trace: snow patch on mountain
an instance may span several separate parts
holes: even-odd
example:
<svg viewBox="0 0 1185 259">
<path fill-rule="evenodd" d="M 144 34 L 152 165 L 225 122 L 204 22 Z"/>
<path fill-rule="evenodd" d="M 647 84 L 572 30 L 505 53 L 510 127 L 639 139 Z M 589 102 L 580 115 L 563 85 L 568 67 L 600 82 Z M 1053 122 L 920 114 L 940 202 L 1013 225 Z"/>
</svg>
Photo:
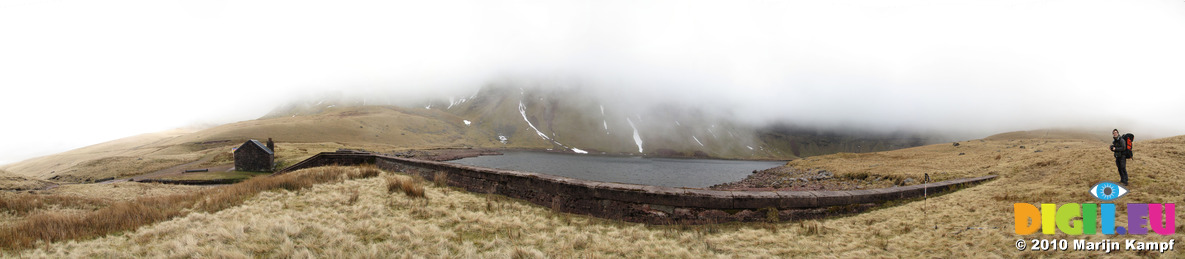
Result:
<svg viewBox="0 0 1185 259">
<path fill-rule="evenodd" d="M 705 145 L 703 143 L 702 145 L 702 141 L 701 143 L 699 139 L 698 141 L 698 138 L 694 136 L 692 136 L 693 138 L 701 147 Z"/>
<path fill-rule="evenodd" d="M 642 146 L 643 142 L 637 129 L 634 123 L 627 116 L 627 121 L 633 130 L 633 137 L 639 149 L 639 153 L 644 153 L 643 148 Z"/>
<path fill-rule="evenodd" d="M 586 154 L 588 152 L 573 147 L 569 147 L 561 143 L 556 140 L 551 138 L 546 134 L 537 129 L 529 120 L 527 116 L 525 111 L 526 107 L 524 103 L 520 99 L 518 110 L 523 117 L 524 121 L 528 124 L 528 126 L 536 132 L 538 136 L 553 143 L 554 144 L 577 153 Z"/>
<path fill-rule="evenodd" d="M 471 121 L 467 120 L 463 120 L 464 124 L 467 126 L 471 125 Z"/>
<path fill-rule="evenodd" d="M 521 100 L 519 103 L 518 110 L 529 127 L 536 131 L 537 135 L 546 140 L 553 140 L 545 134 L 539 130 L 529 121 L 527 116 L 525 113 L 525 105 L 524 105 Z"/>
<path fill-rule="evenodd" d="M 455 98 L 450 96 L 449 99 L 449 106 L 445 109 L 451 109 L 451 107 L 465 103 L 465 102 L 470 99 L 464 98 L 457 99 Z"/>
<path fill-rule="evenodd" d="M 604 109 L 603 105 L 599 105 L 603 120 L 603 126 L 607 135 L 611 133 L 608 131 L 607 120 L 603 117 L 605 117 Z"/>
</svg>

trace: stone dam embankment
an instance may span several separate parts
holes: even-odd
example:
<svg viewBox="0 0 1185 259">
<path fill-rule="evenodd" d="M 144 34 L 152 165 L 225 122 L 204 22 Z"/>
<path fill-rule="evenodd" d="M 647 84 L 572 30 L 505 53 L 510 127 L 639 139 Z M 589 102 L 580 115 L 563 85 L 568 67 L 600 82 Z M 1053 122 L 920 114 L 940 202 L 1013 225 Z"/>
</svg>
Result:
<svg viewBox="0 0 1185 259">
<path fill-rule="evenodd" d="M 324 152 L 277 172 L 281 174 L 300 169 L 320 166 L 373 164 L 383 170 L 406 173 L 432 179 L 438 175 L 443 176 L 448 185 L 466 189 L 471 192 L 501 195 L 524 200 L 563 212 L 585 214 L 604 218 L 660 224 L 683 223 L 715 223 L 733 221 L 751 221 L 772 220 L 775 214 L 778 220 L 811 218 L 842 213 L 859 212 L 883 202 L 921 197 L 925 195 L 944 192 L 993 179 L 994 175 L 880 189 L 837 191 L 723 191 L 687 188 L 678 188 L 592 181 L 535 173 L 477 167 L 456 164 L 399 157 L 373 153 L 343 150 L 335 152 Z"/>
</svg>

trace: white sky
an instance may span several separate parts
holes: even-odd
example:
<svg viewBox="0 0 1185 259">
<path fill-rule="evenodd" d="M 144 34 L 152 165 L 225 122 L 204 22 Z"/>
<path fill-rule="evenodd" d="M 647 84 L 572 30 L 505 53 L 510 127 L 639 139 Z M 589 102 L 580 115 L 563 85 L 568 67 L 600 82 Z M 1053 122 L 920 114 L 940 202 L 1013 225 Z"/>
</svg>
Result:
<svg viewBox="0 0 1185 259">
<path fill-rule="evenodd" d="M 932 129 L 978 134 L 1051 127 L 1096 126 L 1105 131 L 1115 127 L 1162 136 L 1185 134 L 1185 1 L 452 1 L 0 1 L 0 122 L 0 165 L 132 135 L 197 124 L 231 122 L 256 118 L 296 96 L 332 91 L 357 94 L 398 92 L 402 97 L 469 93 L 492 77 L 575 77 L 628 100 L 672 100 L 732 111 L 749 121 L 790 120 L 801 124 L 901 129 Z"/>
</svg>

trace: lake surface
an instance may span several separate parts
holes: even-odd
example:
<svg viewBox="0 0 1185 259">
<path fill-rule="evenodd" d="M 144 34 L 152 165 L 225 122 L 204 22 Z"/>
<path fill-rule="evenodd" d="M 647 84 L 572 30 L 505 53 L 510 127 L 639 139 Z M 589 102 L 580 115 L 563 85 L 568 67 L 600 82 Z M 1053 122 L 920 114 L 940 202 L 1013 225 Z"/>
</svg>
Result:
<svg viewBox="0 0 1185 259">
<path fill-rule="evenodd" d="M 539 173 L 595 181 L 638 184 L 673 187 L 687 187 L 702 188 L 717 184 L 738 181 L 749 175 L 755 170 L 762 170 L 786 164 L 779 161 L 763 161 L 659 158 L 625 157 L 568 154 L 537 152 L 503 152 L 503 155 L 472 157 L 449 161 L 453 163 L 474 166 Z"/>
</svg>

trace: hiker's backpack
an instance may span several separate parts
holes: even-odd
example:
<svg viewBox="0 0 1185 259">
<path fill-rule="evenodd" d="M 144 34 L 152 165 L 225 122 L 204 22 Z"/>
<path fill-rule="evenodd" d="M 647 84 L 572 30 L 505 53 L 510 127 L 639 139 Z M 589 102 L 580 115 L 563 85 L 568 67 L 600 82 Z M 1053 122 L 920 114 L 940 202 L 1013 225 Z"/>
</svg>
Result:
<svg viewBox="0 0 1185 259">
<path fill-rule="evenodd" d="M 1126 134 L 1121 137 L 1125 140 L 1126 146 L 1124 153 L 1125 158 L 1129 159 L 1133 158 L 1133 154 L 1132 150 L 1134 138 L 1134 136 L 1131 132 Z"/>
</svg>

